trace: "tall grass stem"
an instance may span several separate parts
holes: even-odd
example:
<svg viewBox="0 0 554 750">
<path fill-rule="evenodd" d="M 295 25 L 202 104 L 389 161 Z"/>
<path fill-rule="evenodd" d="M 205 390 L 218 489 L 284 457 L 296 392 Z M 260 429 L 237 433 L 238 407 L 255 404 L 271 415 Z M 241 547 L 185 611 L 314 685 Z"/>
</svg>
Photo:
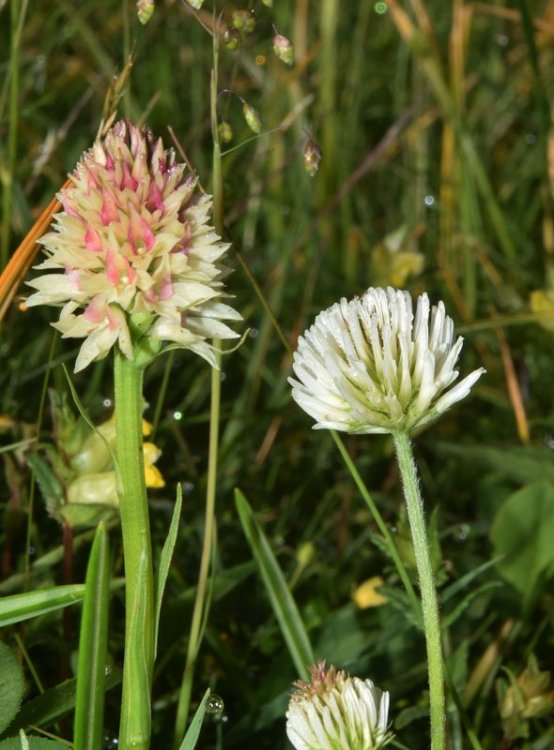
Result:
<svg viewBox="0 0 554 750">
<path fill-rule="evenodd" d="M 209 448 L 204 533 L 198 582 L 192 617 L 185 667 L 178 698 L 174 737 L 174 747 L 179 748 L 185 733 L 189 714 L 195 663 L 203 634 L 203 624 L 207 610 L 208 578 L 216 532 L 215 509 L 219 439 L 220 408 L 221 402 L 221 355 L 219 349 L 219 341 L 214 340 L 216 364 L 211 373 L 211 390 Z M 217 38 L 214 37 L 214 68 L 211 75 L 210 95 L 211 99 L 211 119 L 213 143 L 212 179 L 214 228 L 221 237 L 223 229 L 223 189 L 221 165 L 221 152 L 217 127 L 217 63 L 218 59 Z"/>
</svg>

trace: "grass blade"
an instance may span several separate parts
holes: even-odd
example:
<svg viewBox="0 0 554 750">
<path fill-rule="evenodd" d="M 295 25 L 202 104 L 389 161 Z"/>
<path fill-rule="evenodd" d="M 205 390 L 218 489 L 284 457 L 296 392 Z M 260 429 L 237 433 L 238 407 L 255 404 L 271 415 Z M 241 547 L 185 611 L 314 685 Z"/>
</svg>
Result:
<svg viewBox="0 0 554 750">
<path fill-rule="evenodd" d="M 9 625 L 29 619 L 75 604 L 83 599 L 85 587 L 83 583 L 48 588 L 30 592 L 8 596 L 0 600 L 0 627 L 5 627 Z"/>
<path fill-rule="evenodd" d="M 176 541 L 182 505 L 182 489 L 180 483 L 177 487 L 176 502 L 168 534 L 161 551 L 159 567 L 155 582 L 155 626 L 154 645 L 156 654 L 157 647 L 159 624 L 163 595 L 171 561 Z"/>
<path fill-rule="evenodd" d="M 206 711 L 208 701 L 211 690 L 208 688 L 192 720 L 181 745 L 180 745 L 179 750 L 194 750 L 197 742 L 203 721 Z"/>
<path fill-rule="evenodd" d="M 267 539 L 254 517 L 251 508 L 243 494 L 237 489 L 235 493 L 235 500 L 241 523 L 246 537 L 258 566 L 274 612 L 276 616 L 291 656 L 299 675 L 303 678 L 307 678 L 307 667 L 315 661 L 311 644 L 298 609 Z"/>
<path fill-rule="evenodd" d="M 103 729 L 105 678 L 108 630 L 109 580 L 109 540 L 104 524 L 99 524 L 93 544 L 87 569 L 79 645 L 74 740 L 75 750 L 101 750 L 104 742 Z"/>
</svg>

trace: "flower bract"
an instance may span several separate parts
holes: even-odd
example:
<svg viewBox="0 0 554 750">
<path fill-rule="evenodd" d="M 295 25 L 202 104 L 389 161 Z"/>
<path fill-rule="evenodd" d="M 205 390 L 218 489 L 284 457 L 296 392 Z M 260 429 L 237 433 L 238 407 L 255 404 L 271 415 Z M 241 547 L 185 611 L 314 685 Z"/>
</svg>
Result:
<svg viewBox="0 0 554 750">
<path fill-rule="evenodd" d="M 84 338 L 74 371 L 81 370 L 94 360 L 101 359 L 116 344 L 129 359 L 133 357 L 133 322 L 140 322 L 140 331 L 157 342 L 171 342 L 195 352 L 214 365 L 213 348 L 208 339 L 237 337 L 223 320 L 240 320 L 241 316 L 224 302 L 223 279 L 227 272 L 221 261 L 230 245 L 223 243 L 210 224 L 211 197 L 198 191 L 196 179 L 184 164 L 176 163 L 174 151 L 164 149 L 161 139 L 155 140 L 150 131 L 122 121 L 115 125 L 85 153 L 71 176 L 72 185 L 59 195 L 64 211 L 56 215 L 54 229 L 41 239 L 47 258 L 36 268 L 52 272 L 28 282 L 36 290 L 27 301 L 27 306 L 50 304 L 62 307 L 59 321 L 53 325 L 66 337 Z"/>
<path fill-rule="evenodd" d="M 376 750 L 387 744 L 394 737 L 387 727 L 389 695 L 373 685 L 372 681 L 349 677 L 345 672 L 332 666 L 326 671 L 324 662 L 320 662 L 310 669 L 311 682 L 295 682 L 297 689 L 290 698 L 286 728 L 288 738 L 296 750 Z"/>
<path fill-rule="evenodd" d="M 315 427 L 364 434 L 369 433 L 410 432 L 425 425 L 467 395 L 484 370 L 480 367 L 455 385 L 459 373 L 455 368 L 463 343 L 462 337 L 455 338 L 453 320 L 446 314 L 443 302 L 431 308 L 427 293 L 419 296 L 414 316 L 411 295 L 406 291 L 389 288 L 370 288 L 361 296 L 349 301 L 343 299 L 318 315 L 313 325 L 299 339 L 292 367 L 297 378 L 290 378 L 293 398 L 316 422 Z"/>
</svg>

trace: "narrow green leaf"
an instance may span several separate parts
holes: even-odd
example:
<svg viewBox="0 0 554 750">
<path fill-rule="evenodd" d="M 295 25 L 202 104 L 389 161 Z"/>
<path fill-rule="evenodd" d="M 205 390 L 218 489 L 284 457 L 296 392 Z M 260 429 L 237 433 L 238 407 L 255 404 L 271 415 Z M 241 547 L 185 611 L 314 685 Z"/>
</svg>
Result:
<svg viewBox="0 0 554 750">
<path fill-rule="evenodd" d="M 235 501 L 244 532 L 258 566 L 269 597 L 271 605 L 279 623 L 281 630 L 298 673 L 302 678 L 308 678 L 307 667 L 315 662 L 311 644 L 298 609 L 288 587 L 287 583 L 268 542 L 261 528 L 258 524 L 244 495 L 237 489 L 235 493 Z"/>
<path fill-rule="evenodd" d="M 178 750 L 193 750 L 196 746 L 204 718 L 211 690 L 208 688 L 205 693 L 203 698 L 198 708 L 195 713 L 190 725 Z"/>
<path fill-rule="evenodd" d="M 481 565 L 474 568 L 452 584 L 444 588 L 440 595 L 440 603 L 443 605 L 462 591 L 467 588 L 481 575 L 499 562 L 501 558 L 499 557 L 487 561 Z"/>
<path fill-rule="evenodd" d="M 0 742 L 0 750 L 67 750 L 68 746 L 51 740 L 34 736 L 27 736 L 24 734 L 20 734 L 20 736 L 6 739 Z"/>
<path fill-rule="evenodd" d="M 157 651 L 159 623 L 163 596 L 177 536 L 182 506 L 182 489 L 180 484 L 177 485 L 176 501 L 169 531 L 161 552 L 159 567 L 155 582 L 155 654 Z"/>
<path fill-rule="evenodd" d="M 466 593 L 462 601 L 449 613 L 442 618 L 442 626 L 446 629 L 451 627 L 454 623 L 472 603 L 476 599 L 489 591 L 502 586 L 503 585 L 501 581 L 496 580 L 487 582 L 478 587 L 474 588 L 470 591 Z"/>
<path fill-rule="evenodd" d="M 43 728 L 50 726 L 61 718 L 74 710 L 76 703 L 76 679 L 69 679 L 48 690 L 43 694 L 24 703 L 22 707 L 6 734 L 12 733 L 29 726 L 39 726 Z M 105 687 L 106 691 L 120 684 L 122 679 L 122 671 L 113 667 L 105 677 Z"/>
<path fill-rule="evenodd" d="M 74 604 L 82 600 L 85 588 L 84 584 L 73 584 L 43 589 L 9 596 L 0 599 L 0 628 L 22 621 L 36 617 Z"/>
<path fill-rule="evenodd" d="M 138 564 L 135 571 L 130 571 L 128 578 L 134 575 L 135 579 L 135 589 L 137 593 L 130 611 L 126 615 L 129 619 L 129 631 L 135 634 L 134 638 L 126 642 L 125 658 L 129 674 L 129 689 L 134 694 L 133 705 L 141 707 L 139 716 L 128 714 L 126 720 L 128 724 L 130 715 L 135 725 L 135 731 L 145 737 L 149 736 L 151 695 L 148 671 L 144 668 L 147 661 L 146 652 L 148 648 L 147 637 L 144 633 L 145 613 L 147 605 L 146 592 L 139 582 L 145 579 L 147 567 L 147 552 L 143 549 L 138 560 Z M 120 725 L 120 737 L 122 732 Z"/>
<path fill-rule="evenodd" d="M 104 524 L 99 524 L 92 547 L 87 569 L 79 645 L 74 740 L 75 750 L 101 750 L 104 744 L 103 729 L 106 657 L 107 653 L 109 588 L 109 539 Z"/>
</svg>

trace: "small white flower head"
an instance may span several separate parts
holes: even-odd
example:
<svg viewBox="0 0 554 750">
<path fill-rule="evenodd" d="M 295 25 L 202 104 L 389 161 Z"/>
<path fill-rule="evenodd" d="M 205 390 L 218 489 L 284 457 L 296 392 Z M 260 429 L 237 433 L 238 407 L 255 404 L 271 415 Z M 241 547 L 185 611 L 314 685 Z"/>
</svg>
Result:
<svg viewBox="0 0 554 750">
<path fill-rule="evenodd" d="M 121 120 L 85 153 L 71 176 L 72 184 L 58 196 L 65 210 L 55 216 L 55 228 L 41 239 L 47 258 L 36 268 L 52 271 L 29 282 L 36 291 L 27 300 L 27 306 L 46 304 L 62 306 L 59 321 L 54 325 L 65 337 L 84 338 L 75 368 L 78 372 L 94 360 L 102 359 L 115 344 L 129 358 L 133 358 L 132 323 L 140 320 L 140 331 L 158 342 L 172 342 L 197 353 L 213 365 L 215 360 L 210 338 L 233 338 L 237 335 L 222 320 L 240 320 L 241 316 L 221 300 L 225 297 L 222 280 L 227 272 L 221 261 L 230 245 L 223 243 L 210 224 L 211 197 L 198 191 L 195 177 L 185 165 L 177 162 L 173 151 L 164 149 L 161 139 L 156 140 L 149 131 Z"/>
<path fill-rule="evenodd" d="M 418 297 L 415 317 L 412 310 L 412 300 L 409 292 L 390 288 L 370 288 L 360 297 L 349 301 L 343 299 L 318 315 L 313 325 L 299 339 L 293 362 L 293 369 L 297 379 L 290 378 L 293 398 L 316 421 L 315 428 L 333 429 L 357 434 L 411 432 L 430 422 L 468 394 L 471 388 L 485 370 L 480 367 L 453 387 L 459 373 L 455 368 L 463 343 L 461 336 L 455 339 L 453 320 L 447 316 L 442 301 L 431 309 L 427 293 Z"/>
<path fill-rule="evenodd" d="M 294 683 L 297 689 L 291 696 L 288 710 L 286 727 L 287 735 L 295 750 L 376 750 L 385 746 L 393 737 L 387 726 L 389 695 L 373 685 L 372 681 L 349 677 L 345 671 L 338 671 L 332 665 L 327 671 L 323 660 L 310 669 L 311 682 L 298 681 Z"/>
</svg>

